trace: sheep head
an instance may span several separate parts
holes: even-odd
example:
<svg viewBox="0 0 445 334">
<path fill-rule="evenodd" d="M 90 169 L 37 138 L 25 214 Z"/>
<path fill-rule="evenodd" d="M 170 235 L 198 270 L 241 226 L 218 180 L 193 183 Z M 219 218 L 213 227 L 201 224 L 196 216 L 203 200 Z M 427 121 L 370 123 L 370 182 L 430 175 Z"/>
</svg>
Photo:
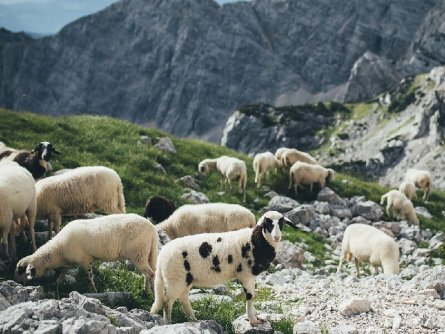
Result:
<svg viewBox="0 0 445 334">
<path fill-rule="evenodd" d="M 264 238 L 272 245 L 280 242 L 282 237 L 282 231 L 285 223 L 293 225 L 289 219 L 285 217 L 280 213 L 276 211 L 268 211 L 258 221 L 257 225 L 261 227 Z"/>
<path fill-rule="evenodd" d="M 30 152 L 33 153 L 37 153 L 39 157 L 40 161 L 41 160 L 49 161 L 54 155 L 55 154 L 61 154 L 59 151 L 55 149 L 53 145 L 49 142 L 41 142 Z"/>
</svg>

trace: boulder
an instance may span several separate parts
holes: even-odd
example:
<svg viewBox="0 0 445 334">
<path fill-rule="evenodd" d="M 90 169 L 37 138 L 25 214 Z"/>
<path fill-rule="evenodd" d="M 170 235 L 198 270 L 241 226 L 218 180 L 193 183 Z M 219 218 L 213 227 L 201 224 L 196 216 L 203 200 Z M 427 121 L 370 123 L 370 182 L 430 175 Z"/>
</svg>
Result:
<svg viewBox="0 0 445 334">
<path fill-rule="evenodd" d="M 357 297 L 353 297 L 353 298 L 346 300 L 343 301 L 339 306 L 339 311 L 343 316 L 348 317 L 366 312 L 367 312 L 371 309 L 371 305 L 369 301 L 369 300 Z"/>
<path fill-rule="evenodd" d="M 317 200 L 321 202 L 327 202 L 330 204 L 337 205 L 346 206 L 346 202 L 331 189 L 329 187 L 325 187 L 318 193 L 317 198 Z"/>
<path fill-rule="evenodd" d="M 300 224 L 304 225 L 309 226 L 311 222 L 318 220 L 318 216 L 315 211 L 312 205 L 304 204 L 305 205 L 301 205 L 290 211 L 285 213 L 284 215 L 289 219 L 296 224 Z"/>
<path fill-rule="evenodd" d="M 293 331 L 294 334 L 321 334 L 321 331 L 319 327 L 314 322 L 307 320 L 305 321 L 296 323 L 294 326 Z"/>
<path fill-rule="evenodd" d="M 381 207 L 376 203 L 372 201 L 366 201 L 364 202 L 357 202 L 354 208 L 354 215 L 363 217 L 366 219 L 373 221 L 378 221 L 383 215 L 383 211 Z"/>
<path fill-rule="evenodd" d="M 158 143 L 157 143 L 153 146 L 158 149 L 169 153 L 176 154 L 177 152 L 175 147 L 171 139 L 167 137 L 166 137 L 159 139 Z"/>
<path fill-rule="evenodd" d="M 198 192 L 194 190 L 191 190 L 191 191 L 184 193 L 180 198 L 194 204 L 209 203 L 209 199 L 208 198 L 204 193 Z"/>
<path fill-rule="evenodd" d="M 281 264 L 286 268 L 302 268 L 304 260 L 304 255 L 305 251 L 291 242 L 287 240 L 283 240 L 280 244 L 280 249 L 276 257 L 274 262 Z"/>
<path fill-rule="evenodd" d="M 142 330 L 139 334 L 179 334 L 177 333 L 186 334 L 224 334 L 223 327 L 213 320 L 203 320 L 205 321 L 190 322 L 168 325 L 154 327 L 148 330 Z"/>
<path fill-rule="evenodd" d="M 199 186 L 196 180 L 196 179 L 189 175 L 188 175 L 181 177 L 182 178 L 176 180 L 175 182 L 181 183 L 185 186 L 196 191 L 199 190 Z"/>
<path fill-rule="evenodd" d="M 277 196 L 273 196 L 270 200 L 268 204 L 264 209 L 264 211 L 277 211 L 281 213 L 285 213 L 292 210 L 296 208 L 300 205 L 297 201 L 291 198 L 284 196 L 279 195 Z"/>
<path fill-rule="evenodd" d="M 254 327 L 250 324 L 250 322 L 247 317 L 244 315 L 238 318 L 232 322 L 235 334 L 272 334 L 275 332 L 268 321 L 264 321 L 264 322 Z"/>
</svg>

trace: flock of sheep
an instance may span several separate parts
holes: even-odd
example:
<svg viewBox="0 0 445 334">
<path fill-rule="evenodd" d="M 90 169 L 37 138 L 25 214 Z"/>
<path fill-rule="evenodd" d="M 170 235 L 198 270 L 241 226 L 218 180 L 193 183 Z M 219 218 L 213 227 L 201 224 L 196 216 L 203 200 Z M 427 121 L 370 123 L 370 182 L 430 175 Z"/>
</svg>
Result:
<svg viewBox="0 0 445 334">
<path fill-rule="evenodd" d="M 188 318 L 195 320 L 189 299 L 189 291 L 193 285 L 207 287 L 238 279 L 244 288 L 248 318 L 253 326 L 259 323 L 253 304 L 255 282 L 254 277 L 269 268 L 277 253 L 284 224 L 295 227 L 291 221 L 275 210 L 267 212 L 256 222 L 255 217 L 249 210 L 240 205 L 220 203 L 185 205 L 176 210 L 172 201 L 156 195 L 147 202 L 144 217 L 125 213 L 125 202 L 121 179 L 114 170 L 101 166 L 81 167 L 53 176 L 42 178 L 50 166 L 49 161 L 55 154 L 61 154 L 48 142 L 41 142 L 31 151 L 20 151 L 0 144 L 0 219 L 2 256 L 7 259 L 16 257 L 15 237 L 24 230 L 28 231 L 33 253 L 19 260 L 16 266 L 14 278 L 22 282 L 40 277 L 49 269 L 66 268 L 76 263 L 85 270 L 91 290 L 96 291 L 92 270 L 92 260 L 109 261 L 130 260 L 144 276 L 144 288 L 147 293 L 154 288 L 155 301 L 150 312 L 155 313 L 163 307 L 165 320 L 170 323 L 173 301 L 179 299 Z M 370 262 L 377 269 L 382 265 L 384 273 L 395 274 L 399 272 L 397 243 L 383 232 L 369 225 L 353 224 L 346 229 L 342 244 L 342 257 L 338 268 L 340 272 L 343 260 L 354 258 L 359 276 L 359 261 Z M 324 187 L 327 181 L 335 180 L 335 172 L 318 164 L 309 154 L 295 149 L 281 148 L 274 154 L 268 152 L 257 154 L 254 159 L 255 182 L 259 188 L 263 177 L 272 169 L 283 170 L 289 169 L 289 189 L 317 183 Z M 387 212 L 403 215 L 413 224 L 419 224 L 411 201 L 418 186 L 424 190 L 424 201 L 428 199 L 431 189 L 432 178 L 429 172 L 410 170 L 399 190 L 393 190 L 382 196 L 382 203 L 387 200 Z M 202 173 L 216 169 L 231 188 L 237 180 L 246 201 L 247 168 L 245 162 L 234 157 L 222 156 L 216 159 L 205 159 L 199 163 L 198 170 Z M 48 219 L 48 242 L 36 250 L 34 227 L 36 219 Z M 101 209 L 109 215 L 94 219 L 74 220 L 60 230 L 62 217 L 93 212 Z M 171 240 L 158 252 L 158 230 L 163 230 Z M 63 269 L 56 282 L 62 281 L 67 269 Z"/>
</svg>

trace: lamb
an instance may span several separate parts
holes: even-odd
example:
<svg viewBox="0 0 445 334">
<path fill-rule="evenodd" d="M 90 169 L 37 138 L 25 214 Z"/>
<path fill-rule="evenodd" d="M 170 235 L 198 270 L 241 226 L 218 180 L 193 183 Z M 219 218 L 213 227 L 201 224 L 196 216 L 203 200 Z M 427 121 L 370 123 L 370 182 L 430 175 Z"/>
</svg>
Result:
<svg viewBox="0 0 445 334">
<path fill-rule="evenodd" d="M 144 218 L 135 214 L 113 214 L 98 218 L 72 221 L 65 227 L 51 240 L 39 248 L 35 253 L 20 260 L 16 267 L 15 279 L 19 281 L 23 279 L 31 280 L 42 276 L 46 270 L 59 268 L 76 264 L 81 266 L 87 274 L 88 282 L 91 290 L 97 292 L 93 279 L 92 264 L 93 260 L 97 259 L 104 262 L 115 261 L 127 259 L 132 262 L 135 266 L 144 276 L 144 288 L 147 293 L 150 291 L 156 267 L 158 239 L 154 225 Z M 56 282 L 61 282 L 67 269 L 65 267 Z"/>
<path fill-rule="evenodd" d="M 101 166 L 92 166 L 88 167 L 79 167 L 62 174 L 49 177 L 36 182 L 37 200 L 38 207 L 37 214 L 38 219 L 48 219 L 49 226 L 48 239 L 51 238 L 53 229 L 57 234 L 60 228 L 62 215 L 73 215 L 93 212 L 97 210 L 102 210 L 108 213 L 125 213 L 125 202 L 122 183 L 118 174 L 113 170 L 109 168 Z"/>
<path fill-rule="evenodd" d="M 298 161 L 304 162 L 310 164 L 317 164 L 317 161 L 309 154 L 305 152 L 300 151 L 296 149 L 288 149 L 283 152 L 281 158 L 281 163 L 284 167 L 288 167 L 293 165 Z"/>
<path fill-rule="evenodd" d="M 417 197 L 416 194 L 416 187 L 414 183 L 412 182 L 407 181 L 403 181 L 400 185 L 399 187 L 399 191 L 402 193 L 410 200 Z"/>
<path fill-rule="evenodd" d="M 233 231 L 248 227 L 254 227 L 256 222 L 255 217 L 248 209 L 236 204 L 216 203 L 206 203 L 204 204 L 191 204 L 182 206 L 175 211 L 168 219 L 157 225 L 157 228 L 164 230 L 170 239 L 174 239 L 194 234 L 205 233 L 224 232 Z"/>
<path fill-rule="evenodd" d="M 269 173 L 269 171 L 273 169 L 277 169 L 281 166 L 281 162 L 270 152 L 264 152 L 255 155 L 253 162 L 253 168 L 255 172 L 255 181 L 258 189 L 261 185 L 261 180 L 264 175 Z"/>
<path fill-rule="evenodd" d="M 319 182 L 321 187 L 325 187 L 327 181 L 335 181 L 336 174 L 334 170 L 325 168 L 320 165 L 316 164 L 312 164 L 300 161 L 298 161 L 291 166 L 289 173 L 289 185 L 288 189 L 291 189 L 294 185 L 295 193 L 297 193 L 297 187 L 302 184 L 309 185 L 312 192 L 312 187 L 313 183 Z"/>
<path fill-rule="evenodd" d="M 217 169 L 221 175 L 221 189 L 222 187 L 222 181 L 224 178 L 224 182 L 228 182 L 230 189 L 232 189 L 232 181 L 239 180 L 239 186 L 243 193 L 243 202 L 247 201 L 246 200 L 247 170 L 245 162 L 237 158 L 225 156 L 220 157 L 215 159 L 206 159 L 200 162 L 198 166 L 199 173 L 205 173 L 211 170 Z"/>
<path fill-rule="evenodd" d="M 384 274 L 399 274 L 399 249 L 398 245 L 390 236 L 374 227 L 369 225 L 358 223 L 348 225 L 344 233 L 341 250 L 341 256 L 337 272 L 341 272 L 344 260 L 350 260 L 354 256 L 357 278 L 360 278 L 359 265 L 360 261 L 369 262 L 374 268 L 376 275 L 379 271 L 378 267 L 382 265 Z"/>
<path fill-rule="evenodd" d="M 174 212 L 176 208 L 173 202 L 167 198 L 160 196 L 156 195 L 151 197 L 150 197 L 146 203 L 144 214 L 144 218 L 151 218 L 155 223 L 159 223 L 163 221 L 169 217 Z"/>
<path fill-rule="evenodd" d="M 61 154 L 58 150 L 57 151 L 51 143 L 46 141 L 44 142 L 40 142 L 31 152 L 23 150 L 18 150 L 6 147 L 2 142 L 0 148 L 0 159 L 8 159 L 16 162 L 23 167 L 27 169 L 31 173 L 35 180 L 42 178 L 46 173 L 46 172 L 51 170 L 51 167 L 49 161 L 56 153 L 57 155 Z"/>
<path fill-rule="evenodd" d="M 424 202 L 427 202 L 429 198 L 431 192 L 432 182 L 432 176 L 430 172 L 424 170 L 410 169 L 406 173 L 405 177 L 405 181 L 413 182 L 416 186 L 424 191 L 423 198 Z"/>
<path fill-rule="evenodd" d="M 186 316 L 192 320 L 196 320 L 189 299 L 189 292 L 193 285 L 204 287 L 212 287 L 231 280 L 238 279 L 242 284 L 246 298 L 247 315 L 252 325 L 256 325 L 262 322 L 257 317 L 253 303 L 255 284 L 255 276 L 268 269 L 278 251 L 284 223 L 292 223 L 280 213 L 275 211 L 269 211 L 264 214 L 253 229 L 247 228 L 237 231 L 222 233 L 208 233 L 185 237 L 171 241 L 161 249 L 158 257 L 157 268 L 155 275 L 155 300 L 150 312 L 155 315 L 163 306 L 165 322 L 171 323 L 172 306 L 175 300 L 179 298 Z M 167 290 L 164 296 L 164 286 Z"/>
<path fill-rule="evenodd" d="M 384 205 L 385 201 L 387 201 L 386 211 L 389 217 L 395 215 L 397 211 L 408 220 L 411 224 L 418 225 L 419 221 L 416 214 L 412 203 L 404 194 L 397 190 L 392 190 L 384 194 L 381 198 L 381 205 Z"/>
<path fill-rule="evenodd" d="M 8 238 L 11 233 L 13 253 L 15 258 L 15 229 L 13 228 L 14 220 L 18 220 L 19 218 L 28 220 L 28 230 L 31 237 L 33 252 L 36 248 L 34 226 L 37 208 L 35 182 L 31 174 L 25 169 L 20 166 L 16 163 L 11 161 L 0 161 L 0 215 L 1 241 L 1 245 L 3 249 L 5 258 L 9 260 L 10 256 L 8 249 Z"/>
</svg>

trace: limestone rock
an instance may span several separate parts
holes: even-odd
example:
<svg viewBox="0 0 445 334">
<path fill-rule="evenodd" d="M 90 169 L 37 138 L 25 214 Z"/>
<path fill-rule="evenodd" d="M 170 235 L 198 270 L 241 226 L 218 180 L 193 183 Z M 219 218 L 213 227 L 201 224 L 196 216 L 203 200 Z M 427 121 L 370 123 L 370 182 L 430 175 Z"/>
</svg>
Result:
<svg viewBox="0 0 445 334">
<path fill-rule="evenodd" d="M 321 334 L 321 332 L 319 328 L 314 322 L 310 321 L 302 321 L 304 322 L 299 322 L 295 324 L 293 329 L 293 333 L 298 334 Z"/>
<path fill-rule="evenodd" d="M 209 201 L 208 197 L 204 194 L 200 192 L 194 191 L 196 190 L 191 190 L 191 191 L 184 193 L 181 197 L 181 199 L 185 200 L 193 204 L 209 203 Z"/>
<path fill-rule="evenodd" d="M 273 334 L 274 332 L 269 322 L 268 321 L 264 321 L 264 322 L 254 327 L 250 324 L 250 322 L 247 317 L 244 315 L 238 318 L 232 322 L 234 329 L 235 334 Z"/>
<path fill-rule="evenodd" d="M 371 307 L 369 300 L 356 297 L 346 300 L 344 300 L 339 306 L 339 312 L 346 317 L 350 316 L 355 315 L 369 311 Z"/>
<path fill-rule="evenodd" d="M 274 196 L 270 199 L 268 204 L 264 209 L 264 211 L 277 211 L 281 213 L 285 213 L 294 209 L 300 205 L 297 201 L 291 198 L 284 196 L 277 195 L 279 196 Z"/>
<path fill-rule="evenodd" d="M 282 240 L 280 244 L 280 249 L 275 258 L 275 262 L 282 264 L 286 268 L 301 268 L 304 261 L 304 257 L 305 251 L 287 240 Z"/>
<path fill-rule="evenodd" d="M 154 147 L 166 152 L 170 153 L 175 154 L 177 153 L 176 149 L 171 139 L 167 137 L 165 137 L 159 139 L 158 143 L 155 144 Z"/>
<path fill-rule="evenodd" d="M 196 180 L 196 179 L 189 175 L 186 175 L 175 181 L 176 182 L 180 182 L 185 186 L 196 191 L 199 190 L 199 186 Z"/>
</svg>

